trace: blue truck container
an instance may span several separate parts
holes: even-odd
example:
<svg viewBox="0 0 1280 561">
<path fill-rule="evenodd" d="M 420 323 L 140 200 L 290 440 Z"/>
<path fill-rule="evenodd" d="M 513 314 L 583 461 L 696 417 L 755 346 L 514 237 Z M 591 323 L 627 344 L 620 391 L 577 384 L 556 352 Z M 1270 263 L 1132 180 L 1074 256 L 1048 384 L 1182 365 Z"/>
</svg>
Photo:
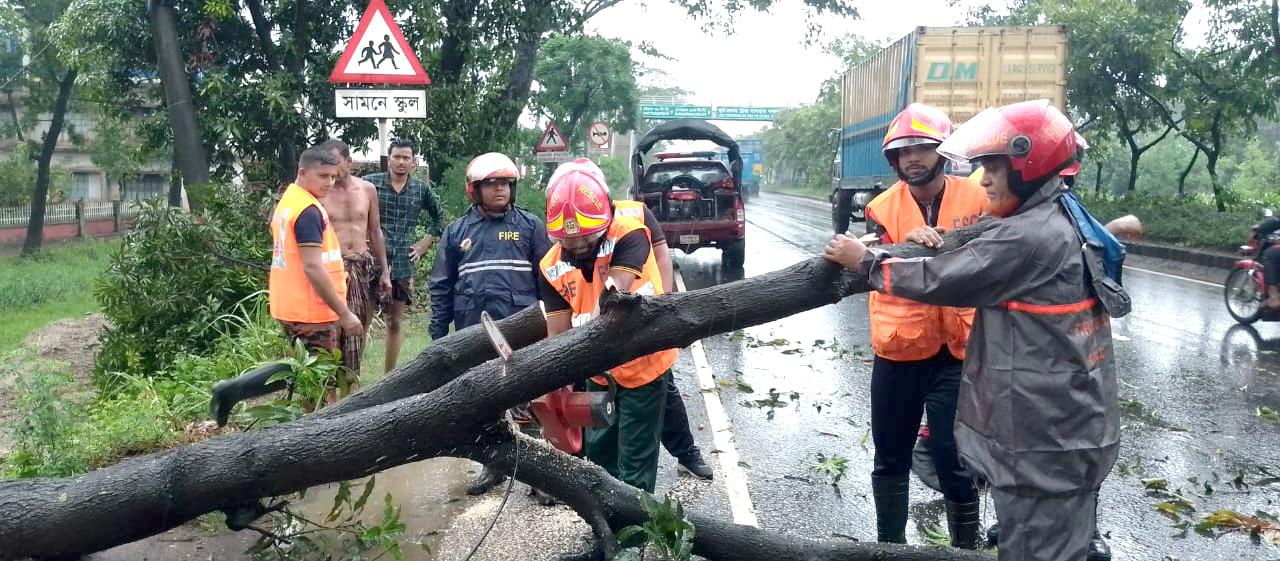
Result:
<svg viewBox="0 0 1280 561">
<path fill-rule="evenodd" d="M 738 140 L 738 142 L 743 162 L 742 177 L 742 188 L 754 194 L 759 192 L 760 183 L 762 179 L 761 174 L 763 167 L 763 154 L 762 141 L 754 139 Z"/>
<path fill-rule="evenodd" d="M 841 84 L 842 106 L 838 184 L 845 188 L 864 188 L 879 183 L 887 187 L 897 179 L 880 151 L 883 139 L 892 118 L 910 103 L 921 102 L 947 111 L 956 127 L 985 108 L 1031 99 L 1048 99 L 1065 112 L 1067 31 L 1061 26 L 1037 26 L 1033 27 L 963 27 L 931 28 L 921 27 L 845 73 Z"/>
</svg>

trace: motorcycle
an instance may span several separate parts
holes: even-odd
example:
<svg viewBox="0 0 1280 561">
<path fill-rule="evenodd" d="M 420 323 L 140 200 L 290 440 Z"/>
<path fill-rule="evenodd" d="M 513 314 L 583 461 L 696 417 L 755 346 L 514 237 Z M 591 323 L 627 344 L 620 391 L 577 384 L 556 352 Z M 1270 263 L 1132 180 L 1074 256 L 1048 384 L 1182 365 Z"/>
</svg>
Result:
<svg viewBox="0 0 1280 561">
<path fill-rule="evenodd" d="M 1238 249 L 1245 258 L 1238 261 L 1224 283 L 1224 300 L 1229 313 L 1237 322 L 1248 325 L 1258 321 L 1280 321 L 1280 310 L 1269 309 L 1265 304 L 1267 290 L 1264 279 L 1261 255 L 1264 248 L 1280 241 L 1274 234 L 1268 239 L 1261 239 L 1255 231 L 1250 236 L 1247 242 Z M 1269 208 L 1261 212 L 1264 219 L 1275 215 Z"/>
</svg>

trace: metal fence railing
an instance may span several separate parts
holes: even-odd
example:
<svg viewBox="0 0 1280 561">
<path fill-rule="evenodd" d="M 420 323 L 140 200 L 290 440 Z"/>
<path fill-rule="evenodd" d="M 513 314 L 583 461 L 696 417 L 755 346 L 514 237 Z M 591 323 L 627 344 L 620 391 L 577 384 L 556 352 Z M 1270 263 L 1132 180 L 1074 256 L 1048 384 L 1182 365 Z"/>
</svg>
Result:
<svg viewBox="0 0 1280 561">
<path fill-rule="evenodd" d="M 44 223 L 49 224 L 77 223 L 78 219 L 78 207 L 82 206 L 86 222 L 114 218 L 116 210 L 116 203 L 111 201 L 81 201 L 46 205 Z M 27 226 L 31 213 L 31 206 L 0 207 L 0 227 Z M 140 205 L 139 201 L 119 202 L 119 211 L 124 219 L 136 216 Z"/>
</svg>

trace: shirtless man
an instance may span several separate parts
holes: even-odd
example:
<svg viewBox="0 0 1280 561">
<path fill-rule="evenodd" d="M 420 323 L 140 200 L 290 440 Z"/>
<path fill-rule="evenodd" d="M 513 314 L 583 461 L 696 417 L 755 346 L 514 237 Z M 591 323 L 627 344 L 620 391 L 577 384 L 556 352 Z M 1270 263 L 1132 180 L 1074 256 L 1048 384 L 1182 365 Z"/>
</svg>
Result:
<svg viewBox="0 0 1280 561">
<path fill-rule="evenodd" d="M 383 293 L 390 293 L 391 283 L 383 234 L 380 224 L 378 198 L 375 187 L 372 183 L 351 175 L 352 165 L 349 146 L 340 140 L 330 139 L 319 145 L 334 155 L 339 162 L 339 175 L 334 186 L 320 201 L 329 216 L 338 238 L 343 253 L 344 265 L 348 275 L 347 305 L 360 320 L 362 325 L 368 325 L 372 313 L 371 278 L 376 259 L 377 270 L 382 272 L 378 282 Z M 358 386 L 364 343 L 363 334 L 349 335 L 344 332 L 340 334 L 341 358 L 345 375 L 340 384 L 341 396 L 353 392 Z"/>
</svg>

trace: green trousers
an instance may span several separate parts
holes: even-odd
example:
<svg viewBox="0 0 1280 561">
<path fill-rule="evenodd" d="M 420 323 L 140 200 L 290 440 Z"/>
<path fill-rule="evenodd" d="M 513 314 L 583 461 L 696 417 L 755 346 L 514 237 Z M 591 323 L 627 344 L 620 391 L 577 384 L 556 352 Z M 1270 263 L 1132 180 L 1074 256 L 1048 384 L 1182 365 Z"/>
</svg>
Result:
<svg viewBox="0 0 1280 561">
<path fill-rule="evenodd" d="M 663 375 L 646 385 L 631 389 L 619 387 L 616 400 L 617 418 L 611 427 L 585 430 L 585 451 L 587 459 L 603 467 L 614 477 L 630 485 L 651 493 L 655 490 L 665 403 L 666 384 L 671 383 L 671 373 L 669 369 Z M 588 380 L 588 388 L 593 391 L 608 389 Z"/>
</svg>

